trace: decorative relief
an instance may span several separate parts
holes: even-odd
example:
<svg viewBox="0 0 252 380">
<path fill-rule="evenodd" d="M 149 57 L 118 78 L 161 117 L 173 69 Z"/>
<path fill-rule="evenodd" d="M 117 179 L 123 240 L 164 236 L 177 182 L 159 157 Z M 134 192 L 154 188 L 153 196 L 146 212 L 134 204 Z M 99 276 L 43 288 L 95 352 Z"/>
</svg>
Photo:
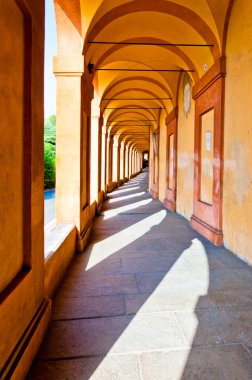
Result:
<svg viewBox="0 0 252 380">
<path fill-rule="evenodd" d="M 184 113 L 187 118 L 190 112 L 191 106 L 192 88 L 192 81 L 190 77 L 187 73 L 184 74 L 183 83 L 183 97 Z"/>
<path fill-rule="evenodd" d="M 157 158 L 158 154 L 157 143 L 157 134 L 154 132 L 152 136 L 153 138 L 153 146 L 154 154 Z"/>
</svg>

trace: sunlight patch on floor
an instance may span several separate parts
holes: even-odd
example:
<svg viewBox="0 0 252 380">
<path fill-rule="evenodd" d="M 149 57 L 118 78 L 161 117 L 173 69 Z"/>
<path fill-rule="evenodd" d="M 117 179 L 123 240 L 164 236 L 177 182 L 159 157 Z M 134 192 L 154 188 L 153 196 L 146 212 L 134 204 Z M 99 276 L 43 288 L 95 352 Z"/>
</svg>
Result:
<svg viewBox="0 0 252 380">
<path fill-rule="evenodd" d="M 132 203 L 129 205 L 127 205 L 110 210 L 104 211 L 104 220 L 106 220 L 111 218 L 121 213 L 136 209 L 136 208 L 147 205 L 148 204 L 152 202 L 152 199 L 149 199 L 141 201 L 133 203 Z"/>
<path fill-rule="evenodd" d="M 109 204 L 114 203 L 125 200 L 141 196 L 145 194 L 145 192 L 138 192 L 140 193 L 129 194 L 131 195 L 126 195 L 119 197 L 109 199 Z"/>
<path fill-rule="evenodd" d="M 113 191 L 113 192 L 110 196 L 109 194 L 109 198 L 112 198 L 114 194 L 115 195 L 120 194 L 123 192 L 127 192 L 135 190 L 140 189 L 140 186 L 137 186 L 135 185 L 131 187 L 128 186 L 125 190 L 125 188 L 123 189 Z"/>
<path fill-rule="evenodd" d="M 154 214 L 117 233 L 101 241 L 94 244 L 92 249 L 91 254 L 86 270 L 91 268 L 122 249 L 126 247 L 133 242 L 141 237 L 149 231 L 153 226 L 158 225 L 163 221 L 166 216 L 166 210 L 162 210 Z"/>
</svg>

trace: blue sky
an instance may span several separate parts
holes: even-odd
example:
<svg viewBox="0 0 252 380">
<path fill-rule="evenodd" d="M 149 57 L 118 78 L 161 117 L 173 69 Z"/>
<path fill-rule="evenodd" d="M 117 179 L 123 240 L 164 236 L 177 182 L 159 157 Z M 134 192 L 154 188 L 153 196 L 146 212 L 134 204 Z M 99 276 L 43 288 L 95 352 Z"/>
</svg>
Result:
<svg viewBox="0 0 252 380">
<path fill-rule="evenodd" d="M 44 89 L 44 114 L 45 118 L 52 115 L 52 114 L 56 114 L 56 81 L 53 72 L 53 58 L 57 53 L 56 25 L 54 11 L 53 0 L 46 0 L 45 3 L 46 7 L 45 24 L 45 66 Z"/>
</svg>

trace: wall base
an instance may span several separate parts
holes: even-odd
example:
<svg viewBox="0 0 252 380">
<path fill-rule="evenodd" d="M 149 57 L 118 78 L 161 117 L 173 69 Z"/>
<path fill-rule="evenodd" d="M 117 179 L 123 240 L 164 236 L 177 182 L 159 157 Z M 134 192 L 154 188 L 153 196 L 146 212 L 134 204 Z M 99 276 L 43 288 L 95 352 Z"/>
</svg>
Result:
<svg viewBox="0 0 252 380">
<path fill-rule="evenodd" d="M 81 234 L 82 235 L 77 235 L 76 240 L 76 248 L 77 252 L 82 252 L 85 248 L 87 244 L 88 243 L 92 228 L 92 219 L 90 219 L 86 226 L 83 230 Z"/>
<path fill-rule="evenodd" d="M 117 183 L 117 187 L 121 187 L 119 186 L 123 185 L 123 183 L 124 183 L 122 179 L 120 179 Z"/>
<path fill-rule="evenodd" d="M 105 197 L 104 198 L 104 193 L 103 191 L 99 191 L 98 196 L 98 201 L 97 208 L 96 212 L 98 216 L 101 213 L 103 205 L 103 201 Z"/>
<path fill-rule="evenodd" d="M 198 218 L 194 215 L 193 214 L 190 220 L 190 223 L 192 227 L 193 228 L 213 243 L 214 245 L 219 246 L 223 246 L 223 232 L 214 228 Z"/>
<path fill-rule="evenodd" d="M 45 253 L 45 266 L 44 289 L 44 295 L 49 298 L 53 298 L 52 297 L 59 284 L 64 276 L 65 272 L 71 261 L 75 253 L 76 237 L 76 226 L 69 224 L 63 224 L 57 226 L 51 233 L 46 236 L 45 240 L 46 246 L 49 246 Z M 51 241 L 48 245 L 47 240 Z"/>
<path fill-rule="evenodd" d="M 37 311 L 34 317 L 27 328 L 22 337 L 19 341 L 17 345 L 14 349 L 12 354 L 4 367 L 0 373 L 0 378 L 3 379 L 21 380 L 25 378 L 29 370 L 33 360 L 41 344 L 49 325 L 51 318 L 51 300 L 44 300 L 42 304 Z"/>
<path fill-rule="evenodd" d="M 166 198 L 164 200 L 164 207 L 168 209 L 168 210 L 172 212 L 176 212 L 176 203 Z"/>
<path fill-rule="evenodd" d="M 112 182 L 108 184 L 107 187 L 107 193 L 109 193 L 113 191 L 117 186 L 117 183 L 116 182 Z"/>
<path fill-rule="evenodd" d="M 151 193 L 152 198 L 155 199 L 159 199 L 159 197 L 158 192 L 152 190 Z"/>
</svg>

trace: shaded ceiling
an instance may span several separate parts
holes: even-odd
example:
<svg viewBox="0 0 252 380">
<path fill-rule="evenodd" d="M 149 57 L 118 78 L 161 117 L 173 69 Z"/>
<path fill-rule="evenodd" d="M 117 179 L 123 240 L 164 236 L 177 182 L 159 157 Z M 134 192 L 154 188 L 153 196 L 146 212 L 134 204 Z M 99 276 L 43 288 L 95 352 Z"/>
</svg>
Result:
<svg viewBox="0 0 252 380">
<path fill-rule="evenodd" d="M 167 116 L 176 105 L 179 78 L 183 72 L 187 71 L 194 85 L 223 53 L 225 37 L 225 21 L 231 1 L 227 0 L 176 0 L 172 1 L 160 0 L 135 0 L 131 1 L 121 0 L 55 0 L 56 17 L 58 33 L 58 55 L 84 54 L 86 64 L 94 64 L 93 83 L 100 99 L 100 107 L 110 133 L 117 136 L 120 141 L 130 142 L 141 151 L 149 150 L 149 129 L 154 130 L 158 125 L 161 114 Z"/>
</svg>

